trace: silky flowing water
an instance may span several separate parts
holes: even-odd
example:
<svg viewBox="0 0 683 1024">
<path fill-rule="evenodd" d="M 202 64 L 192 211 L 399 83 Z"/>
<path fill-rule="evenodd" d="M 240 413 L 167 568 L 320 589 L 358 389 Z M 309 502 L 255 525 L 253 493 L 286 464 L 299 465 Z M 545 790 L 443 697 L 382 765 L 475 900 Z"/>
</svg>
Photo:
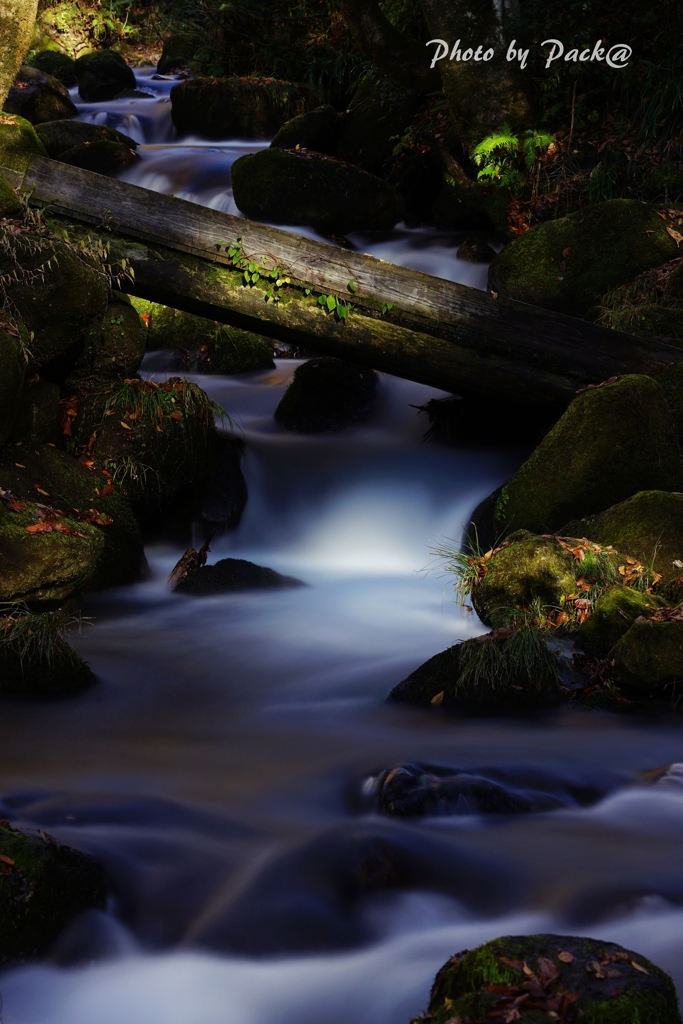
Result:
<svg viewBox="0 0 683 1024">
<path fill-rule="evenodd" d="M 4 1016 L 23 1024 L 401 1024 L 424 1008 L 436 968 L 452 953 L 501 934 L 543 931 L 589 935 L 623 943 L 671 971 L 683 995 L 683 772 L 675 770 L 653 786 L 640 773 L 683 759 L 683 736 L 675 720 L 564 712 L 517 718 L 465 719 L 385 703 L 389 690 L 429 656 L 482 629 L 476 618 L 455 604 L 447 580 L 423 573 L 432 545 L 459 536 L 474 506 L 513 471 L 527 453 L 517 448 L 449 447 L 421 441 L 427 424 L 412 408 L 441 393 L 409 382 L 382 376 L 376 410 L 364 425 L 327 437 L 294 436 L 279 429 L 271 416 L 297 363 L 281 359 L 274 371 L 229 378 L 195 377 L 224 408 L 247 445 L 244 466 L 250 497 L 239 529 L 214 541 L 210 560 L 240 556 L 302 579 L 306 587 L 198 599 L 169 594 L 163 582 L 185 545 L 159 542 L 147 548 L 151 574 L 147 582 L 89 598 L 84 612 L 94 620 L 74 642 L 98 674 L 96 687 L 64 701 L 2 701 L 2 815 L 98 855 L 116 887 L 106 912 L 86 913 L 63 937 L 47 964 L 16 969 L 0 977 Z M 167 97 L 171 83 L 142 72 L 138 81 L 159 97 L 82 106 L 81 117 L 111 122 L 146 144 L 129 180 L 232 212 L 228 165 L 258 143 L 174 144 Z M 466 804 L 429 818 L 392 818 L 376 812 L 377 772 L 407 762 L 467 769 L 496 769 L 505 784 L 525 792 L 553 789 L 560 805 L 555 811 L 498 817 L 473 814 Z M 453 239 L 433 231 L 398 230 L 390 236 L 358 238 L 361 250 L 481 287 L 483 269 L 454 259 Z M 168 373 L 168 353 L 150 353 L 142 370 L 160 380 Z"/>
</svg>

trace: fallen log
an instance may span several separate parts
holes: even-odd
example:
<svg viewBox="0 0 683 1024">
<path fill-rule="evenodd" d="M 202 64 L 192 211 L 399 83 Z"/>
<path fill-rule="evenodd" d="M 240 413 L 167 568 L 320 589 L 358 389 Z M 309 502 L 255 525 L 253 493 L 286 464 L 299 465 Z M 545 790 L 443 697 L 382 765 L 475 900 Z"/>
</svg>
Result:
<svg viewBox="0 0 683 1024">
<path fill-rule="evenodd" d="M 33 203 L 67 219 L 72 234 L 98 234 L 116 261 L 124 260 L 134 271 L 131 293 L 317 351 L 342 357 L 446 390 L 485 395 L 495 394 L 546 405 L 565 406 L 578 388 L 626 372 L 652 373 L 671 362 L 683 360 L 683 349 L 638 338 L 512 300 L 495 299 L 489 294 L 365 256 L 40 157 L 33 157 L 21 182 Z"/>
</svg>

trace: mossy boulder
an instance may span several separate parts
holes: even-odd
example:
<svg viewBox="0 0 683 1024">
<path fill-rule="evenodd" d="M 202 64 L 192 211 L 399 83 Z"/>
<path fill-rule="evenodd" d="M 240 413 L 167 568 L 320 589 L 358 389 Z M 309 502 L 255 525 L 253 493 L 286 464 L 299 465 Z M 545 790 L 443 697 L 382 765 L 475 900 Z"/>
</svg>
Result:
<svg viewBox="0 0 683 1024">
<path fill-rule="evenodd" d="M 271 142 L 272 147 L 284 149 L 306 149 L 332 156 L 336 155 L 340 123 L 337 113 L 331 105 L 323 105 L 312 110 L 296 116 L 283 124 Z"/>
<path fill-rule="evenodd" d="M 420 666 L 391 690 L 388 699 L 392 701 L 424 706 L 429 706 L 435 701 L 448 707 L 458 703 L 455 697 L 455 687 L 460 674 L 460 654 L 461 644 L 458 643 L 434 656 Z"/>
<path fill-rule="evenodd" d="M 140 159 L 138 155 L 126 145 L 119 142 L 104 140 L 89 142 L 74 147 L 64 152 L 59 158 L 61 162 L 100 174 L 111 176 L 116 176 L 134 164 Z"/>
<path fill-rule="evenodd" d="M 170 92 L 173 124 L 180 135 L 200 135 L 209 139 L 242 138 L 256 140 L 270 139 L 285 122 L 304 111 L 309 103 L 307 90 L 292 83 L 273 79 L 253 77 L 235 77 L 215 80 L 195 77 L 173 87 Z"/>
<path fill-rule="evenodd" d="M 104 538 L 97 529 L 67 515 L 52 516 L 48 521 L 54 528 L 47 532 L 28 532 L 27 527 L 31 529 L 45 524 L 46 520 L 38 518 L 44 512 L 32 501 L 14 501 L 15 492 L 9 491 L 4 467 L 0 467 L 4 496 L 0 495 L 0 601 L 14 602 L 18 601 L 41 602 L 63 600 L 92 577 L 104 547 Z"/>
<path fill-rule="evenodd" d="M 77 83 L 75 67 L 75 61 L 65 53 L 56 50 L 46 49 L 34 53 L 26 63 L 47 75 L 52 76 L 69 88 Z"/>
<path fill-rule="evenodd" d="M 662 577 L 661 590 L 674 577 L 680 575 L 683 568 L 683 494 L 657 490 L 638 492 L 632 497 L 594 516 L 570 523 L 561 531 L 570 536 L 585 537 L 600 544 L 610 544 L 619 551 L 653 567 Z"/>
<path fill-rule="evenodd" d="M 134 73 L 120 54 L 113 50 L 105 49 L 83 55 L 75 61 L 75 70 L 81 99 L 85 102 L 98 102 L 109 101 L 127 89 L 135 89 L 136 85 Z"/>
<path fill-rule="evenodd" d="M 391 79 L 372 76 L 363 81 L 350 101 L 348 110 L 342 119 L 336 155 L 349 162 L 374 174 L 381 174 L 393 152 L 397 142 L 409 127 L 419 108 L 420 100 L 416 93 L 399 85 Z"/>
<path fill-rule="evenodd" d="M 79 913 L 88 908 L 104 908 L 107 892 L 106 876 L 100 864 L 91 856 L 60 843 L 42 831 L 34 834 L 12 828 L 9 822 L 5 821 L 0 824 L 0 852 L 3 858 L 3 869 L 0 873 L 0 963 L 5 964 L 44 956 L 64 928 Z"/>
<path fill-rule="evenodd" d="M 24 558 L 26 564 L 19 568 L 19 579 L 23 572 L 29 573 L 29 584 L 11 585 L 17 594 L 26 593 L 38 587 L 42 593 L 48 585 L 41 582 L 43 573 L 48 582 L 53 579 L 50 561 L 54 556 L 56 565 L 73 565 L 64 585 L 54 587 L 56 597 L 65 597 L 75 588 L 99 589 L 131 583 L 140 579 L 145 565 L 143 543 L 139 526 L 119 486 L 86 455 L 82 461 L 47 444 L 39 446 L 25 443 L 20 446 L 11 445 L 0 451 L 0 483 L 23 503 L 39 501 L 65 511 L 68 519 L 75 518 L 75 508 L 81 515 L 70 527 L 86 535 L 86 539 L 58 533 L 22 534 L 23 527 L 37 521 L 33 517 L 22 521 L 16 512 L 12 512 L 13 537 L 19 537 L 25 546 L 17 549 L 17 560 Z M 35 570 L 40 582 L 29 585 Z"/>
<path fill-rule="evenodd" d="M 5 177 L 0 174 L 0 218 L 15 219 L 21 218 L 22 214 L 22 205 L 12 186 Z"/>
<path fill-rule="evenodd" d="M 586 207 L 566 217 L 536 226 L 504 249 L 492 262 L 489 269 L 489 288 L 498 294 L 577 317 L 585 317 L 599 302 L 602 295 L 617 286 L 632 280 L 646 269 L 658 266 L 676 257 L 678 250 L 655 206 L 628 199 L 615 199 Z"/>
<path fill-rule="evenodd" d="M 652 609 L 665 606 L 665 601 L 652 594 L 637 591 L 630 587 L 617 585 L 610 588 L 600 596 L 592 612 L 579 628 L 577 635 L 577 644 L 590 656 L 607 657 L 621 637 L 625 634 L 638 617 L 642 616 Z"/>
<path fill-rule="evenodd" d="M 42 611 L 31 611 L 23 604 L 0 614 L 0 690 L 4 693 L 51 696 L 69 695 L 96 681 L 90 666 L 73 650 L 67 635 L 70 628 L 80 627 L 80 620 L 65 608 Z"/>
<path fill-rule="evenodd" d="M 474 949 L 461 952 L 450 958 L 437 974 L 431 991 L 427 1017 L 435 1024 L 456 1020 L 513 1019 L 523 1024 L 540 1024 L 550 1018 L 574 1023 L 580 1020 L 589 1024 L 680 1024 L 677 994 L 671 978 L 653 963 L 640 955 L 613 943 L 571 936 L 532 935 L 501 937 Z"/>
<path fill-rule="evenodd" d="M 249 218 L 280 224 L 306 224 L 324 235 L 336 234 L 340 235 L 359 230 L 389 230 L 402 218 L 404 210 L 403 200 L 397 190 L 380 179 L 350 164 L 315 153 L 288 151 L 273 148 L 243 156 L 232 165 L 231 173 L 234 198 L 239 210 Z"/>
<path fill-rule="evenodd" d="M 497 501 L 494 517 L 497 536 L 522 528 L 539 534 L 555 532 L 570 521 L 599 513 L 641 491 L 650 490 L 683 491 L 683 473 L 675 426 L 660 387 L 651 377 L 628 375 L 613 382 L 589 389 L 578 395 L 530 457 L 506 484 Z"/>
<path fill-rule="evenodd" d="M 0 112 L 0 165 L 18 172 L 24 172 L 32 156 L 36 155 L 47 156 L 46 151 L 35 131 L 33 125 L 23 117 Z"/>
<path fill-rule="evenodd" d="M 502 626 L 508 623 L 511 611 L 527 607 L 534 599 L 538 599 L 542 606 L 563 607 L 566 596 L 575 591 L 575 559 L 571 552 L 549 537 L 538 536 L 521 529 L 511 535 L 505 545 L 489 558 L 483 566 L 484 572 L 471 593 L 472 603 L 481 620 L 487 625 Z"/>
<path fill-rule="evenodd" d="M 12 429 L 19 407 L 26 366 L 19 330 L 4 314 L 0 314 L 0 447 L 4 444 Z"/>
<path fill-rule="evenodd" d="M 680 687 L 683 682 L 683 611 L 677 621 L 653 621 L 649 619 L 634 622 L 611 651 L 617 680 L 626 692 L 637 696 L 667 698 L 676 701 L 680 695 Z"/>
<path fill-rule="evenodd" d="M 215 333 L 215 338 L 209 343 L 207 351 L 200 361 L 199 369 L 205 372 L 228 375 L 270 369 L 275 366 L 269 341 L 265 338 L 250 332 L 228 327 L 220 327 Z"/>
<path fill-rule="evenodd" d="M 3 108 L 6 113 L 21 116 L 34 125 L 45 122 L 75 117 L 79 111 L 71 99 L 67 87 L 55 77 L 33 67 L 22 66 L 13 85 L 10 89 Z"/>
<path fill-rule="evenodd" d="M 107 303 L 108 285 L 103 269 L 93 259 L 55 239 L 6 235 L 7 244 L 0 256 L 0 270 L 9 274 L 18 273 L 19 281 L 6 286 L 8 297 L 18 311 L 25 326 L 32 334 L 28 372 L 39 372 L 48 379 L 61 383 L 80 351 L 84 333 L 94 321 L 104 315 Z"/>
<path fill-rule="evenodd" d="M 57 444 L 61 439 L 60 414 L 60 390 L 58 385 L 43 380 L 35 380 L 24 384 L 9 440 L 14 443 L 27 441 L 42 444 Z"/>
<path fill-rule="evenodd" d="M 83 347 L 65 382 L 65 387 L 72 391 L 94 391 L 101 387 L 135 376 L 144 357 L 146 340 L 144 327 L 137 311 L 125 295 L 111 297 L 102 320 L 94 323 L 84 334 Z"/>
<path fill-rule="evenodd" d="M 330 357 L 319 357 L 308 361 L 297 368 L 291 381 L 274 414 L 277 422 L 288 429 L 304 433 L 313 433 L 343 429 L 364 417 L 369 411 L 375 397 L 378 380 L 377 374 L 371 369 Z"/>
<path fill-rule="evenodd" d="M 436 225 L 442 229 L 471 231 L 472 230 L 492 232 L 501 239 L 508 238 L 508 210 L 513 197 L 508 189 L 474 183 L 468 186 L 455 180 L 449 180 L 444 183 L 432 211 Z"/>
<path fill-rule="evenodd" d="M 209 346 L 214 340 L 218 326 L 214 320 L 198 316 L 154 302 L 131 296 L 130 301 L 139 314 L 146 329 L 146 350 L 173 349 L 198 350 L 205 346 Z"/>
<path fill-rule="evenodd" d="M 61 159 L 63 154 L 75 147 L 104 141 L 122 144 L 131 150 L 137 149 L 137 143 L 132 138 L 117 130 L 100 124 L 70 120 L 49 122 L 37 126 L 36 133 L 43 144 L 48 155 L 54 159 Z"/>
<path fill-rule="evenodd" d="M 131 381 L 102 393 L 82 397 L 79 402 L 80 415 L 74 424 L 74 441 L 82 445 L 96 433 L 92 446 L 93 456 L 111 475 L 115 484 L 134 506 L 138 516 L 145 519 L 159 510 L 183 487 L 205 480 L 213 472 L 217 437 L 213 405 L 198 385 L 176 377 L 158 385 L 153 382 Z"/>
<path fill-rule="evenodd" d="M 112 44 L 123 35 L 124 26 L 117 18 L 113 9 L 108 9 L 103 19 L 102 10 L 95 5 L 77 0 L 50 0 L 49 4 L 40 4 L 36 20 L 32 46 L 32 50 L 58 50 L 74 58 Z"/>
</svg>

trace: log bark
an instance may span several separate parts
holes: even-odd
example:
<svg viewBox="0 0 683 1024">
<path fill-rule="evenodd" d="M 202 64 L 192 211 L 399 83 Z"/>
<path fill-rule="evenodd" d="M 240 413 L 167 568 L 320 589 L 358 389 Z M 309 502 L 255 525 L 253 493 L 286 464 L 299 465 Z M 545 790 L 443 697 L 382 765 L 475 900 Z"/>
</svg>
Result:
<svg viewBox="0 0 683 1024">
<path fill-rule="evenodd" d="M 79 229 L 99 236 L 110 249 L 112 260 L 125 259 L 135 270 L 132 293 L 269 336 L 356 361 L 393 374 L 455 392 L 505 396 L 556 407 L 566 406 L 578 388 L 623 373 L 652 373 L 669 363 L 683 360 L 683 350 L 614 331 L 512 300 L 496 299 L 483 292 L 216 211 L 40 157 L 34 157 L 24 177 L 22 186 L 31 192 L 32 202 L 92 227 Z M 291 282 L 281 288 L 278 302 L 267 299 L 270 282 L 263 277 L 248 286 L 226 250 L 239 237 L 244 253 L 258 264 L 277 265 Z M 317 303 L 319 295 L 332 295 L 354 306 L 347 320 L 340 320 Z"/>
<path fill-rule="evenodd" d="M 38 0 L 0 0 L 0 110 L 3 105 L 30 45 L 37 12 Z"/>
</svg>

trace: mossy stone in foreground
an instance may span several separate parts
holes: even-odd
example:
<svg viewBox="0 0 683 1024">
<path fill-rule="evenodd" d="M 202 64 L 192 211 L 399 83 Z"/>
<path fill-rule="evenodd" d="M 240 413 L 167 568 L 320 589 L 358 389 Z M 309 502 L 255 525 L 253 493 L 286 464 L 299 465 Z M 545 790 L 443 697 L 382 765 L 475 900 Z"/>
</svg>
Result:
<svg viewBox="0 0 683 1024">
<path fill-rule="evenodd" d="M 78 111 L 69 94 L 67 87 L 52 75 L 46 74 L 34 67 L 22 66 L 13 85 L 10 89 L 3 108 L 7 113 L 19 115 L 35 125 L 45 122 L 77 116 Z"/>
<path fill-rule="evenodd" d="M 137 143 L 131 138 L 123 133 L 104 125 L 70 120 L 60 120 L 41 124 L 37 126 L 36 133 L 43 144 L 49 156 L 55 159 L 60 159 L 65 152 L 86 144 L 105 141 L 119 143 L 134 151 L 137 147 Z"/>
<path fill-rule="evenodd" d="M 433 984 L 426 1016 L 432 1024 L 460 1021 L 516 1020 L 523 1024 L 543 1024 L 552 1019 L 571 1024 L 675 1024 L 681 1023 L 676 992 L 671 978 L 648 959 L 613 943 L 571 936 L 533 935 L 498 938 L 475 949 L 456 954 L 439 971 Z"/>
<path fill-rule="evenodd" d="M 306 224 L 325 235 L 336 234 L 340 235 L 359 230 L 389 230 L 402 218 L 404 211 L 403 199 L 395 188 L 384 181 L 351 164 L 310 152 L 300 153 L 272 148 L 243 156 L 232 165 L 231 174 L 235 203 L 243 214 L 253 219 L 280 224 Z"/>
<path fill-rule="evenodd" d="M 127 298 L 122 296 L 120 300 L 115 297 L 111 298 L 102 319 L 95 322 L 84 334 L 83 347 L 65 382 L 65 388 L 75 391 L 91 391 L 111 383 L 134 377 L 140 366 L 145 353 L 145 331 L 139 314 Z"/>
<path fill-rule="evenodd" d="M 611 545 L 622 553 L 630 556 L 655 569 L 663 578 L 659 590 L 670 580 L 681 573 L 682 566 L 675 566 L 676 561 L 683 562 L 683 494 L 659 490 L 650 490 L 637 493 L 632 497 L 594 516 L 572 522 L 561 530 L 566 536 L 585 537 L 601 545 Z"/>
<path fill-rule="evenodd" d="M 599 513 L 641 491 L 652 490 L 683 491 L 683 472 L 675 426 L 660 387 L 652 378 L 640 375 L 628 375 L 579 394 L 529 458 L 505 485 L 497 502 L 494 519 L 497 535 L 523 528 L 539 534 L 556 532 L 570 521 Z"/>
<path fill-rule="evenodd" d="M 319 357 L 308 361 L 297 368 L 290 384 L 279 404 L 274 415 L 277 422 L 288 429 L 304 433 L 315 433 L 342 429 L 361 419 L 369 410 L 375 397 L 378 379 L 377 374 L 371 369 L 330 357 Z"/>
<path fill-rule="evenodd" d="M 654 595 L 636 591 L 629 587 L 617 585 L 609 589 L 600 596 L 592 612 L 580 627 L 577 636 L 577 642 L 587 655 L 593 656 L 606 657 L 618 641 L 628 630 L 638 617 L 655 608 L 664 607 L 666 602 Z"/>
<path fill-rule="evenodd" d="M 485 565 L 486 571 L 474 588 L 471 597 L 472 603 L 481 620 L 487 625 L 502 626 L 508 622 L 510 611 L 526 607 L 537 597 L 543 606 L 561 607 L 565 596 L 575 590 L 575 558 L 552 538 L 544 538 L 521 530 L 509 536 L 509 542 L 492 556 Z"/>
<path fill-rule="evenodd" d="M 0 165 L 19 172 L 24 172 L 32 156 L 36 155 L 47 156 L 46 152 L 32 124 L 21 116 L 0 112 Z"/>
<path fill-rule="evenodd" d="M 22 206 L 12 186 L 5 177 L 0 174 L 0 218 L 15 219 L 19 219 L 22 215 Z"/>
<path fill-rule="evenodd" d="M 492 262 L 489 269 L 489 288 L 500 295 L 558 311 L 572 316 L 583 317 L 599 303 L 601 297 L 611 289 L 632 280 L 645 270 L 663 264 L 679 255 L 676 243 L 667 232 L 666 224 L 658 215 L 656 207 L 628 199 L 615 199 L 588 206 L 569 216 L 534 227 L 503 250 Z"/>
<path fill-rule="evenodd" d="M 107 888 L 103 869 L 93 857 L 59 843 L 44 833 L 32 835 L 13 829 L 7 821 L 0 823 L 0 852 L 3 858 L 0 873 L 0 964 L 32 959 L 46 954 L 63 929 L 78 913 L 88 908 L 104 907 Z"/>
<path fill-rule="evenodd" d="M 649 696 L 669 698 L 674 701 L 679 697 L 683 683 L 683 621 L 646 621 L 635 622 L 621 638 L 612 651 L 617 679 L 620 685 L 629 693 L 645 697 Z"/>
</svg>

